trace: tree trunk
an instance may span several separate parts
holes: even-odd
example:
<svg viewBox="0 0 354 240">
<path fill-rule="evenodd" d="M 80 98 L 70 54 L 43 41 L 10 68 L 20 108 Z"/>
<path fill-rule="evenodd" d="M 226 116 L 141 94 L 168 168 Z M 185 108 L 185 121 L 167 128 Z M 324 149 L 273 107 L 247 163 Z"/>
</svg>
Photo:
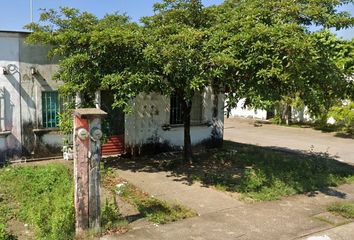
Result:
<svg viewBox="0 0 354 240">
<path fill-rule="evenodd" d="M 182 102 L 184 126 L 184 159 L 185 163 L 192 163 L 192 153 L 191 136 L 190 132 L 191 120 L 191 115 L 192 101 L 190 100 L 183 100 Z"/>
</svg>

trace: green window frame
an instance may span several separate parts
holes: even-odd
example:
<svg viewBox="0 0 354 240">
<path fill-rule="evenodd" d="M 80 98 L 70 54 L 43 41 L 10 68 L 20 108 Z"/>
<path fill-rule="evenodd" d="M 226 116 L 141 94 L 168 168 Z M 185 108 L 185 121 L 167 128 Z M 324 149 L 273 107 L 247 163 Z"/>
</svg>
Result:
<svg viewBox="0 0 354 240">
<path fill-rule="evenodd" d="M 59 93 L 56 91 L 46 91 L 42 92 L 42 117 L 43 127 L 46 128 L 54 128 L 58 127 L 59 123 L 60 103 L 59 97 Z"/>
</svg>

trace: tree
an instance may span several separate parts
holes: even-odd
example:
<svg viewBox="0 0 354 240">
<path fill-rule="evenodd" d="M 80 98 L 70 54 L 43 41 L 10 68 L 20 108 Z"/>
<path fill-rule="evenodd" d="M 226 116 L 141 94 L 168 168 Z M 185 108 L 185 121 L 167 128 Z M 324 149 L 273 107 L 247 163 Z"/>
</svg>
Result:
<svg viewBox="0 0 354 240">
<path fill-rule="evenodd" d="M 294 99 L 299 96 L 314 114 L 321 114 L 323 107 L 328 110 L 334 101 L 345 97 L 345 89 L 348 84 L 345 80 L 346 76 L 344 71 L 340 69 L 334 60 L 336 46 L 328 43 L 324 39 L 335 37 L 324 29 L 334 28 L 338 29 L 353 26 L 354 20 L 349 13 L 336 11 L 336 7 L 345 3 L 350 3 L 354 1 L 326 0 L 304 1 L 283 1 L 249 0 L 245 1 L 235 0 L 229 0 L 219 7 L 215 16 L 215 22 L 211 30 L 212 34 L 208 48 L 215 48 L 212 60 L 214 71 L 214 77 L 223 82 L 230 93 L 236 100 L 245 97 L 247 98 L 247 104 L 257 107 L 266 107 L 280 100 L 285 96 Z M 320 30 L 316 31 L 310 31 L 310 26 L 317 25 Z"/>
<path fill-rule="evenodd" d="M 65 95 L 72 95 L 78 92 L 83 94 L 84 101 L 84 105 L 92 105 L 94 92 L 101 88 L 103 79 L 106 75 L 115 73 L 123 75 L 134 69 L 142 54 L 142 46 L 140 40 L 141 28 L 135 23 L 129 22 L 129 18 L 125 15 L 111 14 L 99 19 L 90 13 L 84 12 L 82 13 L 76 9 L 63 7 L 59 11 L 53 10 L 44 11 L 41 15 L 39 24 L 33 22 L 26 27 L 34 32 L 26 39 L 31 43 L 37 43 L 49 45 L 51 49 L 49 53 L 49 57 L 57 57 L 59 60 L 59 69 L 54 77 L 59 80 L 63 81 L 64 85 L 60 89 L 61 93 Z"/>
<path fill-rule="evenodd" d="M 182 101 L 184 132 L 184 157 L 185 161 L 192 162 L 192 151 L 190 131 L 192 100 L 195 93 L 212 84 L 207 74 L 207 66 L 209 62 L 209 57 L 204 50 L 204 46 L 208 35 L 209 24 L 206 8 L 204 8 L 200 0 L 165 0 L 161 3 L 155 4 L 154 9 L 155 15 L 151 17 L 146 17 L 142 19 L 144 40 L 143 59 L 139 66 L 139 72 L 133 74 L 128 78 L 124 79 L 119 75 L 112 74 L 106 78 L 106 82 L 118 94 L 116 99 L 121 99 L 128 91 L 137 93 L 141 91 L 148 92 L 158 92 L 164 95 L 170 96 L 175 93 Z M 135 90 L 130 89 L 133 83 Z"/>
<path fill-rule="evenodd" d="M 154 6 L 155 16 L 142 18 L 143 27 L 129 22 L 127 17 L 115 14 L 106 16 L 102 19 L 98 19 L 90 13 L 81 13 L 77 10 L 69 8 L 61 8 L 60 12 L 52 10 L 47 11 L 42 14 L 40 24 L 31 24 L 27 27 L 34 31 L 29 38 L 30 42 L 42 43 L 52 46 L 50 56 L 60 56 L 59 69 L 56 78 L 65 82 L 60 91 L 65 94 L 80 92 L 86 95 L 86 99 L 93 99 L 93 92 L 101 88 L 108 88 L 115 92 L 115 105 L 129 110 L 129 101 L 142 92 L 150 93 L 157 92 L 166 95 L 177 94 L 182 101 L 184 124 L 184 156 L 187 161 L 192 162 L 192 152 L 190 130 L 192 99 L 195 93 L 211 83 L 205 72 L 205 68 L 209 61 L 203 50 L 203 46 L 205 42 L 208 20 L 205 9 L 199 0 L 166 0 Z"/>
</svg>

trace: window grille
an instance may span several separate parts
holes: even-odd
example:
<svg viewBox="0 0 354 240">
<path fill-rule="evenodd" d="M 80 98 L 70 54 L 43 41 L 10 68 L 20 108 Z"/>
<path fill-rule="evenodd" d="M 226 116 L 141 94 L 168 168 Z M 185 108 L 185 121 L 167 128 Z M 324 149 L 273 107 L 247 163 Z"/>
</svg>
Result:
<svg viewBox="0 0 354 240">
<path fill-rule="evenodd" d="M 170 116 L 170 124 L 183 124 L 183 115 L 182 102 L 180 97 L 179 97 L 175 94 L 174 93 L 171 97 Z M 202 121 L 202 95 L 198 93 L 196 93 L 192 100 L 191 119 L 191 124 L 200 124 Z"/>
<path fill-rule="evenodd" d="M 45 91 L 47 92 L 42 92 L 42 111 L 43 127 L 46 128 L 53 128 L 58 127 L 59 123 L 60 103 L 59 99 L 59 95 L 57 91 Z"/>
</svg>

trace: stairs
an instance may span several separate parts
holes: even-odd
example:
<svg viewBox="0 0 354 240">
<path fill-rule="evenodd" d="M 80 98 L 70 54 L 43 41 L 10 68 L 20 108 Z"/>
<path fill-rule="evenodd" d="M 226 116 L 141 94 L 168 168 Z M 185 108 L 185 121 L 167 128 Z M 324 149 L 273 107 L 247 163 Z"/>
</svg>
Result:
<svg viewBox="0 0 354 240">
<path fill-rule="evenodd" d="M 124 135 L 115 135 L 109 137 L 107 143 L 103 144 L 102 147 L 102 155 L 105 156 L 110 156 L 123 154 L 125 149 L 124 148 Z"/>
</svg>

